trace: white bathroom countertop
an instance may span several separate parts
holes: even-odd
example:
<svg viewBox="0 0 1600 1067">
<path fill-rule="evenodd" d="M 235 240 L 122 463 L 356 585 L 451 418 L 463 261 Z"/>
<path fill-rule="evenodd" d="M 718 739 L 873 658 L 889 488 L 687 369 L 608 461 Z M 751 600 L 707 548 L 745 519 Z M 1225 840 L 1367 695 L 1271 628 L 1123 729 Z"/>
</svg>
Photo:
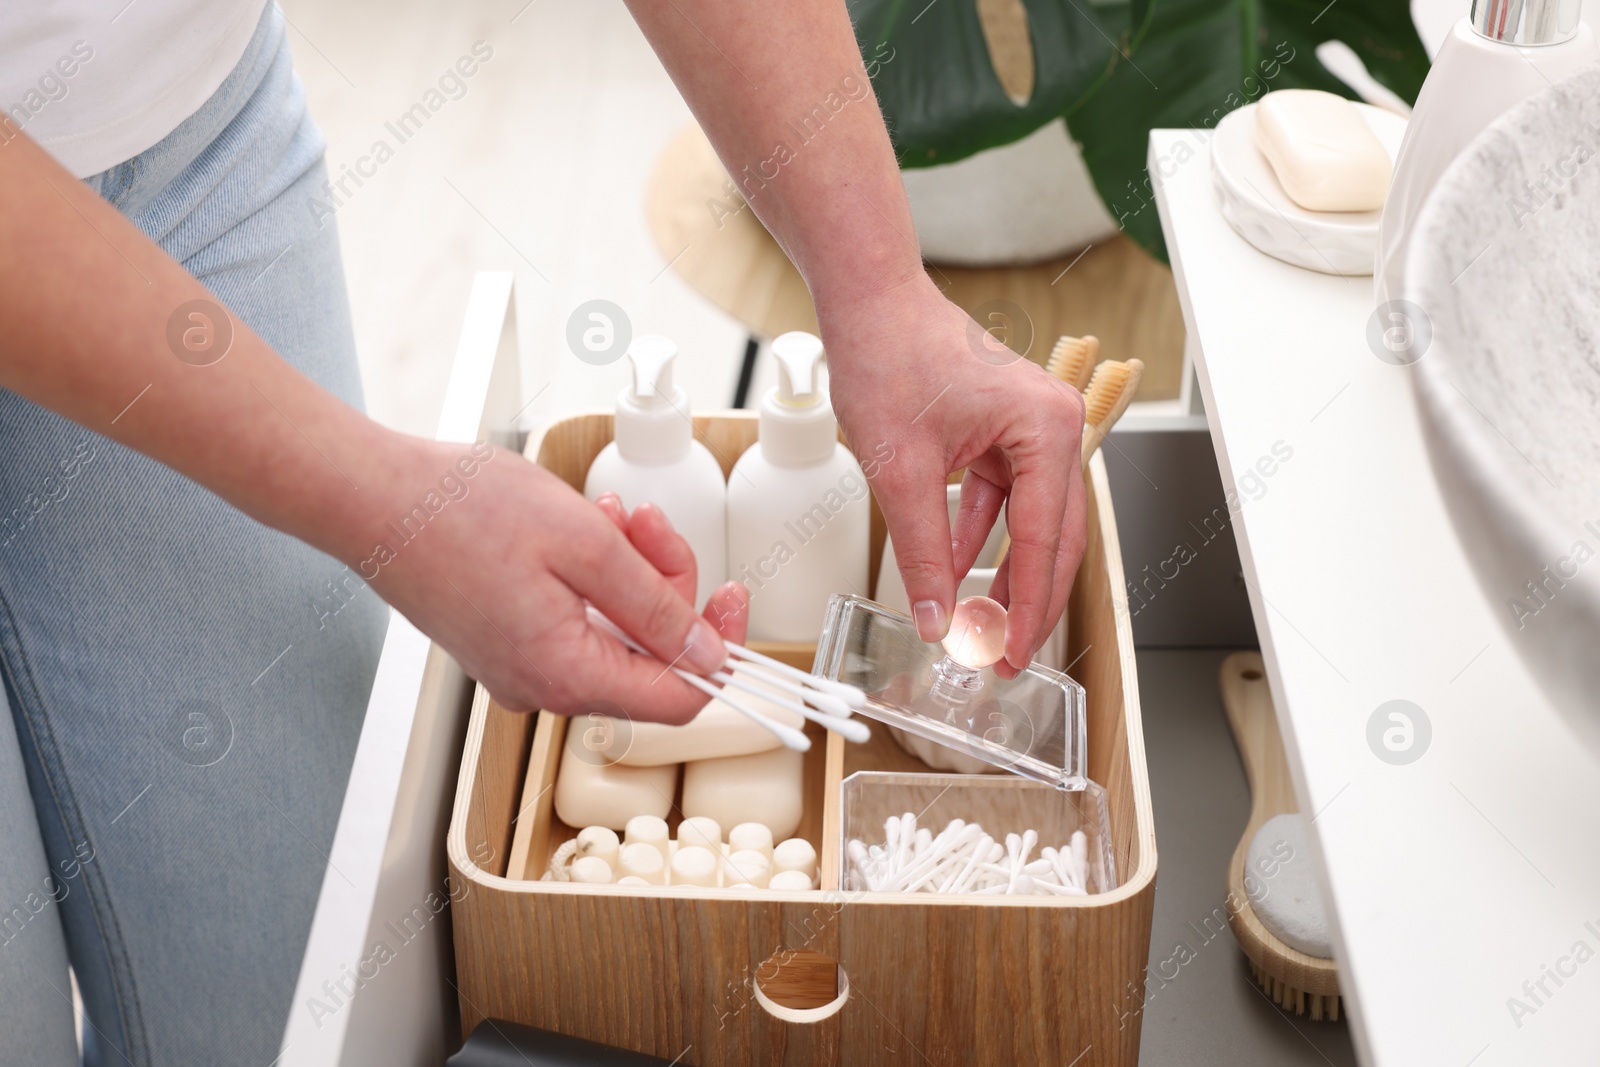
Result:
<svg viewBox="0 0 1600 1067">
<path fill-rule="evenodd" d="M 1593 1063 L 1600 1050 L 1600 762 L 1580 746 L 1510 645 L 1499 618 L 1512 591 L 1490 598 L 1477 583 L 1435 485 L 1410 394 L 1409 370 L 1377 359 L 1365 336 L 1374 307 L 1371 277 L 1342 278 L 1294 268 L 1259 253 L 1231 230 L 1215 206 L 1206 134 L 1160 129 L 1151 136 L 1151 169 L 1223 484 L 1241 501 L 1232 514 L 1244 574 L 1301 807 L 1310 813 L 1321 881 L 1332 903 L 1341 980 L 1358 1053 L 1366 1065 L 1477 1067 Z M 1367 738 L 1374 712 L 1392 699 L 1416 704 L 1431 727 L 1431 740 L 1416 731 L 1413 763 L 1387 763 Z"/>
</svg>

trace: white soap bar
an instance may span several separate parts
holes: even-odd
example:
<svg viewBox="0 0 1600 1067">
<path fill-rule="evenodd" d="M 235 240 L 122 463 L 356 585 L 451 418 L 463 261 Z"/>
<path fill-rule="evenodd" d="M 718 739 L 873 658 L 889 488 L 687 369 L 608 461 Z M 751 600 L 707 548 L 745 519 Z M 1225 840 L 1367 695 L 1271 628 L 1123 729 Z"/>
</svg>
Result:
<svg viewBox="0 0 1600 1067">
<path fill-rule="evenodd" d="M 647 766 L 755 754 L 781 747 L 781 740 L 757 723 L 720 700 L 712 700 L 686 725 L 609 720 L 607 729 L 593 730 L 587 735 L 595 739 L 597 754 L 605 760 L 629 766 Z M 801 716 L 744 690 L 734 690 L 740 702 L 778 722 L 800 729 L 805 723 Z M 736 672 L 744 680 L 760 686 L 761 682 L 744 672 Z"/>
<path fill-rule="evenodd" d="M 598 761 L 587 751 L 568 745 L 563 752 L 554 794 L 554 807 L 559 818 L 570 827 L 600 826 L 620 831 L 631 818 L 644 812 L 663 817 L 670 811 L 676 787 L 677 765 L 653 767 L 629 767 Z"/>
<path fill-rule="evenodd" d="M 725 826 L 755 821 L 764 824 L 776 840 L 792 836 L 798 827 L 802 816 L 804 754 L 782 747 L 756 755 L 694 761 L 685 765 L 682 806 L 685 817 L 706 816 Z"/>
<path fill-rule="evenodd" d="M 815 878 L 817 867 L 817 854 L 810 842 L 802 838 L 790 838 L 779 843 L 773 850 L 773 869 L 778 872 L 796 871 L 803 873 L 809 878 Z"/>
<path fill-rule="evenodd" d="M 1255 108 L 1255 140 L 1288 197 L 1308 211 L 1355 212 L 1375 210 L 1383 205 L 1392 173 L 1391 158 L 1353 103 L 1339 96 L 1320 90 L 1285 89 L 1265 94 Z"/>
</svg>

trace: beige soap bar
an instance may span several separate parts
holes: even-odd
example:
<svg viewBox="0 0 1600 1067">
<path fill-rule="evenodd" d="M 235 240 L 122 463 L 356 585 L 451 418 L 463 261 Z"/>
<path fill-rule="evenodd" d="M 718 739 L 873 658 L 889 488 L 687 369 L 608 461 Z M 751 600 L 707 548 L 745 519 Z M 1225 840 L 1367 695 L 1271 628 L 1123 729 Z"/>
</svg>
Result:
<svg viewBox="0 0 1600 1067">
<path fill-rule="evenodd" d="M 1389 156 L 1354 104 L 1338 95 L 1318 90 L 1285 89 L 1265 94 L 1255 108 L 1255 140 L 1286 194 L 1300 207 L 1319 212 L 1356 212 L 1377 210 L 1384 202 L 1393 169 Z"/>
<path fill-rule="evenodd" d="M 804 754 L 782 747 L 771 751 L 754 755 L 695 761 L 685 765 L 682 802 L 683 814 L 687 817 L 706 816 L 726 827 L 752 822 L 765 824 L 774 840 L 792 836 L 798 827 L 802 816 Z"/>
<path fill-rule="evenodd" d="M 564 747 L 554 793 L 554 807 L 561 820 L 571 827 L 599 826 L 621 831 L 634 816 L 646 814 L 664 818 L 669 813 L 676 786 L 677 764 L 654 767 L 630 767 L 607 763 L 580 746 L 569 745 Z"/>
<path fill-rule="evenodd" d="M 613 720 L 609 729 L 592 731 L 587 735 L 600 740 L 599 753 L 607 759 L 628 766 L 652 766 L 696 760 L 747 755 L 770 751 L 781 746 L 779 739 L 756 722 L 719 700 L 711 700 L 690 723 L 679 726 L 656 723 Z M 804 725 L 803 717 L 742 690 L 734 690 L 740 702 L 783 724 L 799 728 Z"/>
</svg>

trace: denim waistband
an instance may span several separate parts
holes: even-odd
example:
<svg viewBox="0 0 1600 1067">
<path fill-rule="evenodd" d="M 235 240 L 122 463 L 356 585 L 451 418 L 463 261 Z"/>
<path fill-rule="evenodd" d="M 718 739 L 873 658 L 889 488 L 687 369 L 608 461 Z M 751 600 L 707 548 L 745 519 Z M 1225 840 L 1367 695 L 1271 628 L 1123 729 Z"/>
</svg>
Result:
<svg viewBox="0 0 1600 1067">
<path fill-rule="evenodd" d="M 132 215 L 144 207 L 209 148 L 246 105 L 269 74 L 280 52 L 288 52 L 283 14 L 275 2 L 266 5 L 250 41 L 235 68 L 200 109 L 186 119 L 157 144 L 126 161 L 83 180 L 88 186 L 125 214 Z"/>
</svg>

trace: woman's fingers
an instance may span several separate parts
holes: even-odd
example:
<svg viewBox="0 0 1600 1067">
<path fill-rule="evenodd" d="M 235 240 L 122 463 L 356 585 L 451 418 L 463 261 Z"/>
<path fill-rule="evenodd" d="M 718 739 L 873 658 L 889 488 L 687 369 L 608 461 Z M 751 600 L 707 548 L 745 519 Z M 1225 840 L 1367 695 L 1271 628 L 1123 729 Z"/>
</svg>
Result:
<svg viewBox="0 0 1600 1067">
<path fill-rule="evenodd" d="M 872 486 L 893 538 L 895 554 L 918 633 L 924 641 L 937 641 L 945 637 L 954 603 L 955 579 L 944 469 L 935 456 L 900 455 L 892 466 L 884 467 Z"/>
<path fill-rule="evenodd" d="M 623 533 L 608 522 L 583 531 L 552 561 L 555 574 L 580 596 L 585 598 L 662 662 L 706 674 L 718 669 L 727 659 L 727 651 L 715 628 L 698 616 L 691 601 L 678 586 L 683 580 L 683 559 L 673 560 L 674 578 L 670 581 Z M 677 551 L 672 541 L 679 541 L 657 508 L 647 508 L 639 531 L 641 539 L 663 559 L 672 559 Z M 684 544 L 690 596 L 693 588 L 693 557 Z"/>
<path fill-rule="evenodd" d="M 954 572 L 959 579 L 971 570 L 1000 514 L 1006 495 L 1006 490 L 969 468 L 962 479 L 959 508 L 951 531 Z"/>
<path fill-rule="evenodd" d="M 715 589 L 701 615 L 714 626 L 725 640 L 737 644 L 744 644 L 747 634 L 749 594 L 745 586 L 737 581 L 730 581 Z"/>
<path fill-rule="evenodd" d="M 594 501 L 595 505 L 616 525 L 619 530 L 626 532 L 628 527 L 628 515 L 618 495 L 609 492 L 603 494 Z"/>
<path fill-rule="evenodd" d="M 633 652 L 609 634 L 591 627 L 587 649 L 572 657 L 586 676 L 582 683 L 582 703 L 575 708 L 551 709 L 568 713 L 599 702 L 608 705 L 605 714 L 634 721 L 654 721 L 680 723 L 690 720 L 711 696 L 678 677 L 661 659 Z M 711 594 L 701 618 L 727 639 L 736 642 L 744 641 L 748 611 L 748 593 L 739 582 L 726 582 Z"/>
<path fill-rule="evenodd" d="M 626 521 L 626 531 L 630 541 L 644 559 L 654 567 L 692 608 L 697 592 L 697 564 L 691 546 L 673 527 L 663 511 L 656 504 L 646 503 L 639 506 Z"/>
</svg>

